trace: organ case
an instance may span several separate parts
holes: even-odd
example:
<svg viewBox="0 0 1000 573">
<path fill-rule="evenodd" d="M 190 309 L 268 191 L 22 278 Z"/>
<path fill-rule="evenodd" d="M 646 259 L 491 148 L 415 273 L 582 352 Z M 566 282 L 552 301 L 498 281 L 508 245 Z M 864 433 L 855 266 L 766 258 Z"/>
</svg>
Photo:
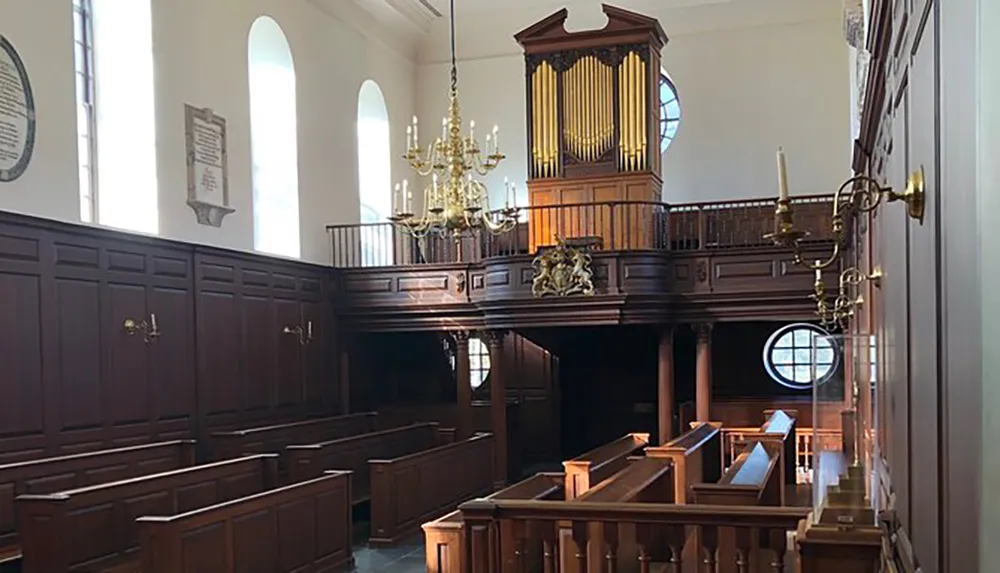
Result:
<svg viewBox="0 0 1000 573">
<path fill-rule="evenodd" d="M 659 202 L 662 188 L 659 136 L 660 109 L 659 102 L 660 52 L 668 40 L 656 19 L 604 4 L 602 8 L 609 21 L 603 29 L 571 33 L 565 30 L 566 8 L 517 34 L 515 38 L 524 49 L 526 62 L 528 158 L 531 250 L 554 243 L 556 239 L 599 235 L 605 248 L 620 250 L 650 248 L 655 239 L 656 219 L 660 214 Z M 616 203 L 642 201 L 645 205 Z"/>
</svg>

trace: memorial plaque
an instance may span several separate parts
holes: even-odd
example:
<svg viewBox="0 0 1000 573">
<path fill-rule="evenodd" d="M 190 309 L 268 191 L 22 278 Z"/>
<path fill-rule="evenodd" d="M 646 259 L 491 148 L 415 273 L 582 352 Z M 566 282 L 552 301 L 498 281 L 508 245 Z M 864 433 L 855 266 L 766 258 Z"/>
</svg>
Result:
<svg viewBox="0 0 1000 573">
<path fill-rule="evenodd" d="M 0 35 L 0 182 L 13 181 L 22 175 L 30 162 L 34 146 L 36 121 L 34 101 L 29 79 L 22 61 L 14 48 L 4 36 Z"/>
<path fill-rule="evenodd" d="M 187 204 L 194 209 L 199 223 L 219 227 L 224 216 L 235 211 L 229 205 L 226 120 L 209 109 L 201 109 L 185 104 L 186 152 L 187 160 L 188 194 Z"/>
</svg>

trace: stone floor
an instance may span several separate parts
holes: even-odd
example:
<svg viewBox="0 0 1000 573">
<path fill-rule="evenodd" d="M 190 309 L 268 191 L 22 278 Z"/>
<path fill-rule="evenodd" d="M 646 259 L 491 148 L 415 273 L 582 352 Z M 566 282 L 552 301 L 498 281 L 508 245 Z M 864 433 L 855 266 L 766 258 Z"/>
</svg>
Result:
<svg viewBox="0 0 1000 573">
<path fill-rule="evenodd" d="M 357 573 L 424 573 L 426 570 L 424 544 L 421 536 L 389 549 L 371 549 L 364 545 L 357 546 L 354 550 L 355 566 L 351 571 Z"/>
</svg>

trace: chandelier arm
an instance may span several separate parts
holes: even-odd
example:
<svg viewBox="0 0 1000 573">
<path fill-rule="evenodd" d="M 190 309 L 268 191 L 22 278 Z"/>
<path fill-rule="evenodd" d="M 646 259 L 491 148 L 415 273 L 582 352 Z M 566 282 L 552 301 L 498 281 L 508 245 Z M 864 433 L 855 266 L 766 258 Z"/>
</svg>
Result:
<svg viewBox="0 0 1000 573">
<path fill-rule="evenodd" d="M 840 241 L 836 240 L 833 246 L 833 251 L 827 260 L 817 260 L 820 262 L 809 262 L 805 261 L 802 255 L 800 241 L 796 241 L 793 245 L 794 255 L 794 263 L 800 265 L 804 265 L 811 270 L 822 270 L 828 268 L 836 262 L 840 257 Z"/>
</svg>

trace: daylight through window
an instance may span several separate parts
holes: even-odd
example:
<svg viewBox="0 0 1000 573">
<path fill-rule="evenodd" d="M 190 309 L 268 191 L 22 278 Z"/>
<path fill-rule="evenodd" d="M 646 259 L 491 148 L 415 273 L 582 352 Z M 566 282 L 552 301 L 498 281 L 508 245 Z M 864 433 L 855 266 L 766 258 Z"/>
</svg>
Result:
<svg viewBox="0 0 1000 573">
<path fill-rule="evenodd" d="M 661 153 L 665 152 L 674 139 L 680 122 L 681 112 L 676 88 L 666 74 L 661 74 L 659 83 L 660 99 L 660 140 Z"/>
<path fill-rule="evenodd" d="M 803 323 L 789 325 L 781 328 L 771 335 L 764 347 L 763 361 L 768 374 L 778 383 L 790 388 L 803 390 L 811 388 L 815 380 L 821 385 L 829 380 L 835 372 L 839 362 L 837 350 L 827 332 L 813 325 Z"/>
</svg>

